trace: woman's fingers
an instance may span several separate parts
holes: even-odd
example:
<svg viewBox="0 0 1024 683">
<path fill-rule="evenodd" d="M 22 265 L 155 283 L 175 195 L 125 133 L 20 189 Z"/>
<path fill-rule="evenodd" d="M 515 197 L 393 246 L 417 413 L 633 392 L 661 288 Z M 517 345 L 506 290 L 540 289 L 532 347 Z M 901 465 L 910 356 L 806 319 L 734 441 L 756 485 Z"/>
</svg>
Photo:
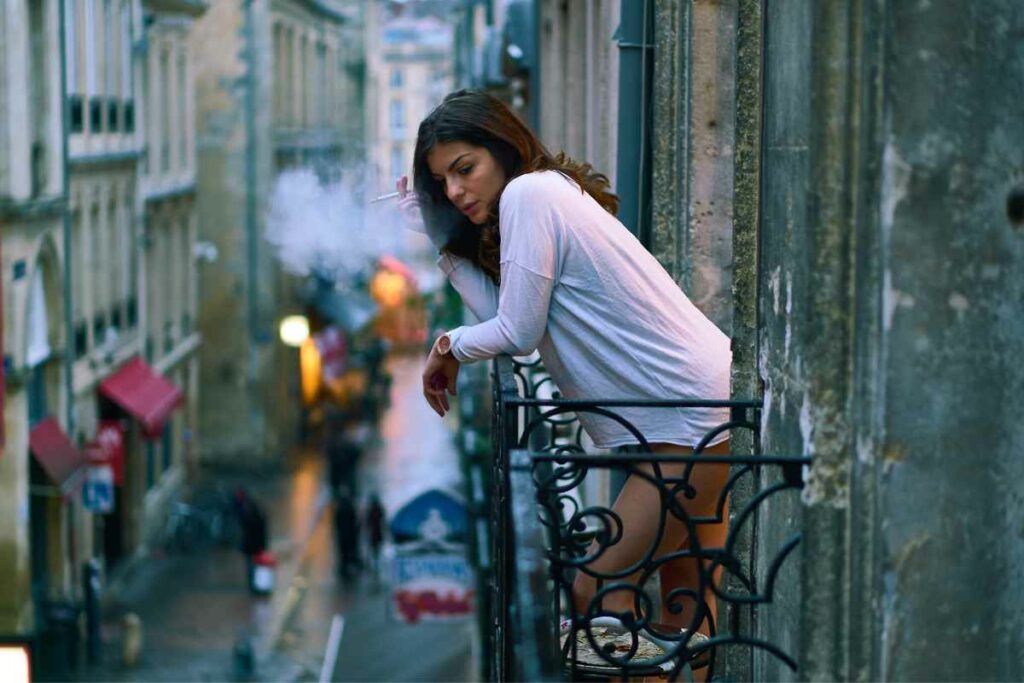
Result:
<svg viewBox="0 0 1024 683">
<path fill-rule="evenodd" d="M 436 395 L 432 390 L 426 389 L 424 391 L 424 397 L 431 409 L 443 418 L 444 412 Z"/>
<path fill-rule="evenodd" d="M 408 178 L 405 174 L 398 179 L 396 183 L 396 189 L 399 193 L 401 199 L 408 193 Z"/>
<path fill-rule="evenodd" d="M 450 408 L 443 390 L 439 391 L 433 390 L 426 390 L 424 393 L 428 403 L 434 411 L 438 413 L 439 416 L 443 417 Z"/>
</svg>

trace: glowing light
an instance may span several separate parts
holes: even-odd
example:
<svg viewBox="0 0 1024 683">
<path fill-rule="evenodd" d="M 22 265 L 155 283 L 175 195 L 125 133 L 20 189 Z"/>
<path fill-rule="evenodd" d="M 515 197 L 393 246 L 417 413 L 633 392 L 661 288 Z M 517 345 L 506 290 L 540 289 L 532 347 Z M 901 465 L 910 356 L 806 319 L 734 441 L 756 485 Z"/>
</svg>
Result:
<svg viewBox="0 0 1024 683">
<path fill-rule="evenodd" d="M 22 645 L 6 645 L 0 647 L 0 680 L 16 683 L 28 683 L 30 679 L 29 653 L 27 647 Z"/>
<path fill-rule="evenodd" d="M 301 391 L 304 404 L 308 406 L 314 405 L 321 389 L 322 359 L 314 341 L 311 337 L 307 338 L 300 346 Z"/>
<path fill-rule="evenodd" d="M 407 294 L 407 279 L 401 274 L 382 269 L 376 273 L 371 282 L 370 291 L 374 299 L 384 307 L 395 307 L 400 305 L 404 300 Z"/>
<path fill-rule="evenodd" d="M 280 337 L 283 343 L 289 346 L 299 348 L 309 337 L 309 324 L 306 316 L 296 315 L 286 317 L 281 321 L 279 329 Z"/>
</svg>

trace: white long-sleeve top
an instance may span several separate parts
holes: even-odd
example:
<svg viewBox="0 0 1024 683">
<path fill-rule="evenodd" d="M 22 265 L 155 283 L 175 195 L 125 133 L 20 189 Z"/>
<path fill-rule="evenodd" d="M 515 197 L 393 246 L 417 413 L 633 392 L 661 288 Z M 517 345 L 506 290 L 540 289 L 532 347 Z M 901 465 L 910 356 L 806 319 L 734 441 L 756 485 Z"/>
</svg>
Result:
<svg viewBox="0 0 1024 683">
<path fill-rule="evenodd" d="M 445 253 L 437 262 L 468 308 L 483 322 L 449 331 L 454 356 L 464 364 L 503 355 L 526 355 L 538 349 L 546 368 L 564 396 L 571 399 L 726 399 L 729 395 L 731 356 L 729 339 L 694 306 L 659 263 L 621 223 L 567 177 L 551 170 L 521 175 L 508 183 L 500 200 L 500 288 L 469 261 Z M 728 409 L 622 408 L 614 411 L 637 427 L 649 442 L 695 446 L 711 429 L 729 420 Z M 604 448 L 637 443 L 628 430 L 609 418 L 582 413 L 579 420 L 596 445 Z M 729 437 L 722 433 L 712 444 Z"/>
</svg>

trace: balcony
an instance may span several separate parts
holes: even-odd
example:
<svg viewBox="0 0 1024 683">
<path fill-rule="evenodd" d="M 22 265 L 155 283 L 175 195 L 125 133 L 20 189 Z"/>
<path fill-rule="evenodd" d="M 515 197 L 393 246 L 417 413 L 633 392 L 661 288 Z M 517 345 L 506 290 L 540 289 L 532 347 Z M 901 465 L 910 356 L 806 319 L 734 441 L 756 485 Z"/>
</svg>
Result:
<svg viewBox="0 0 1024 683">
<path fill-rule="evenodd" d="M 675 680 L 697 675 L 706 681 L 728 669 L 727 660 L 742 650 L 763 652 L 796 670 L 795 656 L 751 631 L 756 612 L 771 602 L 779 572 L 796 570 L 788 560 L 801 540 L 797 532 L 777 543 L 757 537 L 758 516 L 770 500 L 799 494 L 810 458 L 758 454 L 761 402 L 693 400 L 631 401 L 598 399 L 579 401 L 562 400 L 540 362 L 506 358 L 496 359 L 492 372 L 492 458 L 489 465 L 478 460 L 470 464 L 472 481 L 487 481 L 485 499 L 474 505 L 479 586 L 483 673 L 490 680 L 620 679 L 659 676 Z M 657 487 L 661 505 L 656 539 L 639 562 L 618 572 L 599 572 L 595 561 L 622 540 L 622 523 L 611 507 L 616 485 L 635 473 Z M 644 437 L 614 411 L 630 406 L 651 409 L 729 407 L 730 419 L 707 434 L 691 455 L 653 455 Z M 688 516 L 679 501 L 695 496 L 688 478 L 697 464 L 728 464 L 728 479 L 711 515 Z M 617 420 L 636 435 L 639 447 L 626 452 L 604 452 L 590 446 L 576 416 L 584 411 Z M 662 598 L 658 586 L 659 568 L 672 561 L 699 558 L 699 590 L 675 589 Z M 654 552 L 671 517 L 685 525 L 690 542 L 660 556 Z M 699 526 L 719 523 L 729 514 L 729 532 L 719 547 L 701 547 L 697 539 Z M 734 451 L 750 447 L 750 455 L 700 455 L 706 444 L 725 431 L 730 433 Z M 574 592 L 574 578 L 580 571 L 593 578 L 598 590 L 585 606 Z M 604 603 L 615 592 L 631 595 L 632 609 L 616 612 Z M 692 616 L 684 629 L 677 626 L 686 601 Z M 621 580 L 628 575 L 639 576 L 635 589 Z M 717 603 L 718 624 L 705 594 Z"/>
</svg>

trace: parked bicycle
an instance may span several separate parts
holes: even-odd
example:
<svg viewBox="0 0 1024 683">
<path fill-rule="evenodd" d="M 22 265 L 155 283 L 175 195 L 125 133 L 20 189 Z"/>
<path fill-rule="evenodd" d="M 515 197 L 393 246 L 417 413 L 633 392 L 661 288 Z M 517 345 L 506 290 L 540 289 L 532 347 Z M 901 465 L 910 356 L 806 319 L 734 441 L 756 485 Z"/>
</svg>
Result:
<svg viewBox="0 0 1024 683">
<path fill-rule="evenodd" d="M 195 495 L 192 502 L 177 500 L 172 502 L 169 507 L 163 535 L 165 546 L 171 551 L 186 552 L 215 543 L 224 546 L 237 546 L 241 536 L 239 521 L 230 494 L 218 486 L 214 489 L 203 490 Z"/>
</svg>

